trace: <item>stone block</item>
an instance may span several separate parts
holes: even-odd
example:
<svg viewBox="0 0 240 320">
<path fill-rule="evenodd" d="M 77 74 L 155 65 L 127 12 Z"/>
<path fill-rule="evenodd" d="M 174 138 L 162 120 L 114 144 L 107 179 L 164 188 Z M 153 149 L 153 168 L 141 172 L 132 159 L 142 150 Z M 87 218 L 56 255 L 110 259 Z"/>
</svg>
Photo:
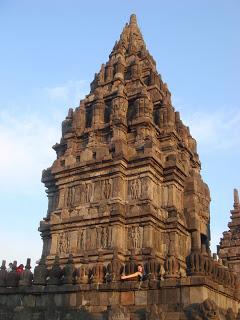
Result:
<svg viewBox="0 0 240 320">
<path fill-rule="evenodd" d="M 136 307 L 138 305 L 147 305 L 148 300 L 147 297 L 147 291 L 135 291 L 135 303 Z"/>
<path fill-rule="evenodd" d="M 122 305 L 133 305 L 135 301 L 134 300 L 134 292 L 132 291 L 128 291 L 130 292 L 121 292 L 120 295 L 120 301 Z"/>
<path fill-rule="evenodd" d="M 35 307 L 36 301 L 36 297 L 33 295 L 27 295 L 23 297 L 23 306 L 26 307 L 31 307 L 31 308 Z"/>
<path fill-rule="evenodd" d="M 76 306 L 78 307 L 82 306 L 82 294 L 83 296 L 82 292 L 77 292 L 76 295 Z"/>
<path fill-rule="evenodd" d="M 182 303 L 186 305 L 190 303 L 190 287 L 182 287 L 180 292 L 181 298 Z"/>
<path fill-rule="evenodd" d="M 119 305 L 120 303 L 120 292 L 114 291 L 113 292 L 109 292 L 109 305 Z"/>
<path fill-rule="evenodd" d="M 36 296 L 36 307 L 40 307 L 44 308 L 51 307 L 54 305 L 54 298 L 53 294 L 44 294 Z"/>
<path fill-rule="evenodd" d="M 99 301 L 101 306 L 108 306 L 109 304 L 109 297 L 110 293 L 108 292 L 99 292 Z"/>
<path fill-rule="evenodd" d="M 44 316 L 42 312 L 37 312 L 32 314 L 32 319 L 30 320 L 44 320 Z"/>
<path fill-rule="evenodd" d="M 150 305 L 154 304 L 158 304 L 159 298 L 159 291 L 157 290 L 149 290 L 147 293 L 147 304 Z"/>
<path fill-rule="evenodd" d="M 6 305 L 9 307 L 13 308 L 19 306 L 23 305 L 22 304 L 23 296 L 18 294 L 16 294 L 8 296 L 7 303 Z"/>
<path fill-rule="evenodd" d="M 54 304 L 58 307 L 62 306 L 63 304 L 63 300 L 62 302 L 63 296 L 62 294 L 55 294 L 54 297 Z"/>
<path fill-rule="evenodd" d="M 76 307 L 77 304 L 76 293 L 71 293 L 69 296 L 69 303 L 70 307 Z"/>
<path fill-rule="evenodd" d="M 196 303 L 200 303 L 204 301 L 207 297 L 207 294 L 204 294 L 203 291 L 203 287 L 199 287 L 195 286 L 197 287 L 190 287 L 190 304 Z"/>
</svg>

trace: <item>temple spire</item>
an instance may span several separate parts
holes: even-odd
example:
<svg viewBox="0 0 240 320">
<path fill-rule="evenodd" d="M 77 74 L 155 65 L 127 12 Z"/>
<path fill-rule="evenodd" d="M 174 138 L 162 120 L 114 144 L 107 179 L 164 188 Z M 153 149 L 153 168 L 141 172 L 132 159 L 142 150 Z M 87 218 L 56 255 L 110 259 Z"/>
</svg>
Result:
<svg viewBox="0 0 240 320">
<path fill-rule="evenodd" d="M 131 14 L 129 23 L 126 23 L 120 36 L 120 40 L 116 42 L 112 52 L 110 56 L 115 53 L 118 52 L 124 53 L 126 55 L 137 54 L 135 53 L 140 52 L 146 50 L 146 46 L 144 41 L 139 27 L 137 21 L 136 14 Z"/>
</svg>

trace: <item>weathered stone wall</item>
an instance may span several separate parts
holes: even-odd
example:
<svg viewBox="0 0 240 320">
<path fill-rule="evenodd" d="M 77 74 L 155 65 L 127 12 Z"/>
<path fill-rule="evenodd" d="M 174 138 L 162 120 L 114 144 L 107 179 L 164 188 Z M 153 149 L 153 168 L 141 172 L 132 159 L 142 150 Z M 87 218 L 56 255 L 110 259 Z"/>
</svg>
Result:
<svg viewBox="0 0 240 320">
<path fill-rule="evenodd" d="M 154 287 L 156 283 L 148 283 L 132 281 L 122 283 L 117 285 L 112 284 L 72 286 L 74 285 L 54 286 L 36 286 L 28 288 L 14 288 L 0 289 L 0 320 L 44 320 L 107 319 L 111 320 L 136 319 L 149 319 L 153 320 L 162 319 L 168 320 L 179 319 L 212 319 L 208 317 L 204 318 L 201 313 L 203 309 L 202 305 L 205 301 L 208 309 L 214 308 L 215 312 L 220 314 L 213 319 L 226 319 L 227 311 L 230 307 L 234 315 L 234 320 L 238 311 L 239 303 L 226 292 L 222 292 L 213 287 L 210 287 L 207 279 L 193 279 L 186 281 L 179 281 L 167 280 L 161 283 L 159 288 L 150 288 L 149 285 Z M 197 311 L 199 318 L 194 318 L 192 314 Z M 198 285 L 193 284 L 198 281 Z"/>
</svg>

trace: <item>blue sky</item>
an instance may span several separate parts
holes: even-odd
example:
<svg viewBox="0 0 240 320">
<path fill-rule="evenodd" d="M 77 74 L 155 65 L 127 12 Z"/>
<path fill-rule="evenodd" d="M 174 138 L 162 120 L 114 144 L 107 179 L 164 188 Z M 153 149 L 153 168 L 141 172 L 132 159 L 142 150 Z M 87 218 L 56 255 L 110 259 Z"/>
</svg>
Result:
<svg viewBox="0 0 240 320">
<path fill-rule="evenodd" d="M 90 81 L 108 56 L 124 25 L 132 12 L 137 14 L 139 24 L 149 50 L 157 62 L 158 71 L 168 84 L 176 110 L 180 111 L 184 123 L 190 126 L 191 133 L 198 140 L 198 150 L 202 164 L 202 175 L 210 188 L 212 201 L 211 206 L 212 247 L 214 251 L 221 234 L 226 229 L 233 202 L 232 188 L 240 186 L 239 160 L 240 156 L 240 59 L 240 45 L 239 41 L 240 25 L 240 2 L 236 0 L 225 1 L 217 0 L 173 0 L 165 1 L 123 0 L 118 2 L 108 1 L 48 1 L 44 0 L 26 1 L 0 0 L 0 151 L 0 216 L 1 220 L 0 235 L 0 259 L 24 261 L 29 255 L 34 261 L 40 257 L 42 243 L 37 229 L 39 222 L 46 214 L 47 200 L 41 180 L 41 171 L 49 166 L 55 158 L 55 153 L 51 148 L 60 138 L 60 127 L 69 107 L 76 107 L 83 96 L 88 93 Z"/>
</svg>

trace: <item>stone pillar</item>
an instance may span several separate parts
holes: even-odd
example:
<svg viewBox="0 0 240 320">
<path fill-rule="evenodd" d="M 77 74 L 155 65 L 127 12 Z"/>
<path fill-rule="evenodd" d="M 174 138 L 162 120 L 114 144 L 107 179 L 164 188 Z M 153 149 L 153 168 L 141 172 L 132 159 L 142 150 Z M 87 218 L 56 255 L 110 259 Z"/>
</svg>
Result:
<svg viewBox="0 0 240 320">
<path fill-rule="evenodd" d="M 104 124 L 104 109 L 105 105 L 104 104 L 103 93 L 102 88 L 97 88 L 95 91 L 95 101 L 93 107 L 93 127 L 96 128 Z"/>
<path fill-rule="evenodd" d="M 202 250 L 201 249 L 201 241 L 200 232 L 197 230 L 196 230 L 192 232 L 191 235 L 191 247 L 192 251 Z"/>
</svg>

